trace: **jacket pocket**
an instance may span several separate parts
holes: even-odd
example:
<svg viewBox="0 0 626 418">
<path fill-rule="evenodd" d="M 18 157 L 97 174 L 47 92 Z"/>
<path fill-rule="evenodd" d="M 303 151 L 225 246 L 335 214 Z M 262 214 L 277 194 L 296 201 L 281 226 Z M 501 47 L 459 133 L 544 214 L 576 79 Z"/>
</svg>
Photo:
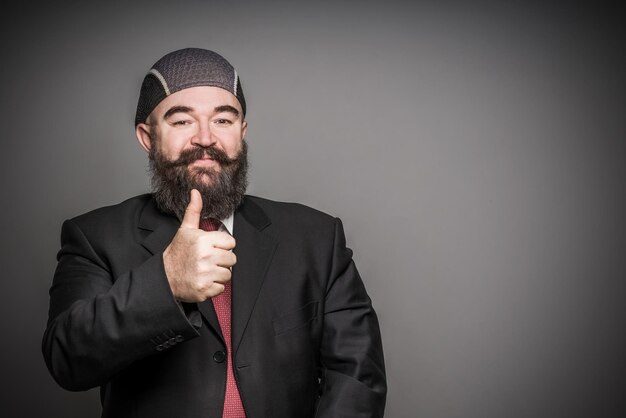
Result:
<svg viewBox="0 0 626 418">
<path fill-rule="evenodd" d="M 312 301 L 300 308 L 280 316 L 272 321 L 275 335 L 279 335 L 288 331 L 302 327 L 306 325 L 319 315 L 319 301 Z"/>
</svg>

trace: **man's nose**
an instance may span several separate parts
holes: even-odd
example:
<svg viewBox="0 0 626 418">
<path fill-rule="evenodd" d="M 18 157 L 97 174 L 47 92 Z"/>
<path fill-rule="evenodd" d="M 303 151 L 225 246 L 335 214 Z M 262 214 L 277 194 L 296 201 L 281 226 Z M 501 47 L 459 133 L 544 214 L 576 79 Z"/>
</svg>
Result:
<svg viewBox="0 0 626 418">
<path fill-rule="evenodd" d="M 210 146 L 216 143 L 216 138 L 211 131 L 209 124 L 200 123 L 198 130 L 192 138 L 191 141 L 193 145 L 201 146 L 205 147 Z"/>
</svg>

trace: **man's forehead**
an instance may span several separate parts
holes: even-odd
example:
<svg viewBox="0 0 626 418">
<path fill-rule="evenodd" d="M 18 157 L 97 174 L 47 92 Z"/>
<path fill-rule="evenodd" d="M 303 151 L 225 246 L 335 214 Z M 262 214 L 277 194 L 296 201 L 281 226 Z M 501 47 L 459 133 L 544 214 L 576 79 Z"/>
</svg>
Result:
<svg viewBox="0 0 626 418">
<path fill-rule="evenodd" d="M 189 109 L 189 111 L 200 112 L 213 112 L 226 106 L 235 108 L 241 115 L 242 111 L 239 101 L 233 94 L 228 91 L 218 87 L 208 86 L 196 86 L 173 93 L 159 103 L 152 113 L 153 116 L 162 117 L 167 111 L 173 107 L 184 107 Z"/>
</svg>

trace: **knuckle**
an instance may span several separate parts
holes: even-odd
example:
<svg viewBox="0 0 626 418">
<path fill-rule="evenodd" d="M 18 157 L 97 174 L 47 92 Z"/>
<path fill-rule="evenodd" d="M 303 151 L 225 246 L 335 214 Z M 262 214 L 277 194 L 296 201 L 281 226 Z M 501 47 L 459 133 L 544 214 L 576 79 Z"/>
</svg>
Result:
<svg viewBox="0 0 626 418">
<path fill-rule="evenodd" d="M 193 290 L 198 294 L 203 294 L 206 290 L 206 286 L 202 283 L 197 283 L 193 286 Z"/>
<path fill-rule="evenodd" d="M 206 293 L 209 288 L 211 287 L 212 283 L 203 278 L 195 281 L 193 288 L 196 293 L 202 294 Z"/>
<path fill-rule="evenodd" d="M 218 283 L 214 283 L 209 292 L 207 292 L 207 296 L 208 298 L 216 296 L 224 292 L 224 286 Z"/>
<path fill-rule="evenodd" d="M 215 273 L 215 281 L 219 284 L 225 283 L 229 281 L 230 279 L 230 271 L 226 268 L 219 268 Z"/>
</svg>

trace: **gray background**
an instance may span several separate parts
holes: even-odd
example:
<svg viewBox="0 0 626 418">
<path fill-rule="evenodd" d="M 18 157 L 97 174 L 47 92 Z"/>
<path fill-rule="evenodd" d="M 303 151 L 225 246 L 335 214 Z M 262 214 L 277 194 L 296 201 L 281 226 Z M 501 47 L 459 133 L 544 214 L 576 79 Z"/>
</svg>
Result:
<svg viewBox="0 0 626 418">
<path fill-rule="evenodd" d="M 625 16 L 616 8 L 545 3 L 355 2 L 110 2 L 96 7 L 88 3 L 36 5 L 31 2 L 3 14 L 2 39 L 2 270 L 2 392 L 2 415 L 20 417 L 94 417 L 100 412 L 97 390 L 73 394 L 57 387 L 47 372 L 39 349 L 47 315 L 48 294 L 62 220 L 100 206 L 115 203 L 147 190 L 146 157 L 134 138 L 132 122 L 141 79 L 153 61 L 171 50 L 189 46 L 212 48 L 226 56 L 239 70 L 248 102 L 252 173 L 251 193 L 279 200 L 302 202 L 341 217 L 358 266 L 381 319 L 389 383 L 387 417 L 626 417 L 625 317 L 626 237 L 624 188 L 626 147 Z"/>
</svg>

